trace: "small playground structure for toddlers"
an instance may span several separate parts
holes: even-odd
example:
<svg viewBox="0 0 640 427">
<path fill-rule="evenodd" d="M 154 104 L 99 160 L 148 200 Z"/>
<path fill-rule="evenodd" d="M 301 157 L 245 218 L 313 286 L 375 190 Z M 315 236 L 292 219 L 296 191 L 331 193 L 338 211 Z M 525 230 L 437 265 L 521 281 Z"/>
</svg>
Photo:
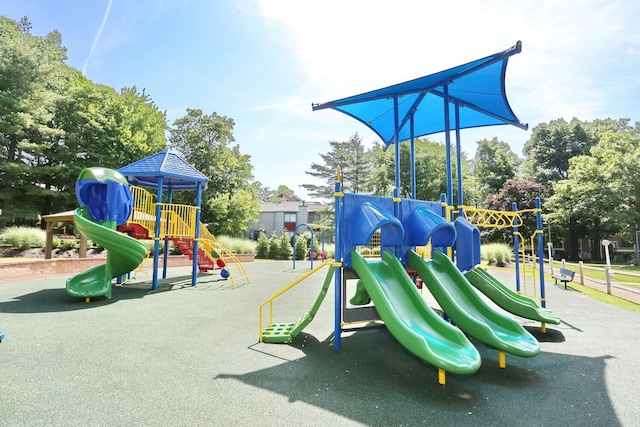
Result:
<svg viewBox="0 0 640 427">
<path fill-rule="evenodd" d="M 540 352 L 539 343 L 518 321 L 494 309 L 476 291 L 481 292 L 502 309 L 519 316 L 541 322 L 543 332 L 547 323 L 560 324 L 560 318 L 545 308 L 543 264 L 539 268 L 541 307 L 532 299 L 506 287 L 480 267 L 480 233 L 476 224 L 497 227 L 508 226 L 514 229 L 517 263 L 519 259 L 518 227 L 522 218 L 518 212 L 489 214 L 463 205 L 462 177 L 458 174 L 457 203 L 454 207 L 450 133 L 455 129 L 457 161 L 460 165 L 460 129 L 506 124 L 528 129 L 513 113 L 506 98 L 504 81 L 508 59 L 521 51 L 521 42 L 509 49 L 451 69 L 395 85 L 326 103 L 313 105 L 313 110 L 334 109 L 357 119 L 374 131 L 387 147 L 395 146 L 395 187 L 391 198 L 343 192 L 339 171 L 335 187 L 335 260 L 322 264 L 274 295 L 260 306 L 260 342 L 290 342 L 313 318 L 333 278 L 335 286 L 334 348 L 341 350 L 341 335 L 345 327 L 354 323 L 382 320 L 392 335 L 417 357 L 438 368 L 440 384 L 445 384 L 445 373 L 470 374 L 478 370 L 481 362 L 479 353 L 468 339 L 467 335 L 498 351 L 500 368 L 506 367 L 506 353 L 521 357 L 534 357 Z M 446 140 L 447 192 L 439 201 L 416 200 L 414 138 L 444 131 Z M 330 267 L 323 287 L 313 307 L 295 323 L 273 323 L 273 301 L 289 289 L 324 267 Z M 411 172 L 411 198 L 400 197 L 399 143 L 407 140 L 411 145 Z M 381 259 L 364 259 L 357 250 L 359 246 L 368 245 L 372 237 L 379 232 Z M 428 305 L 416 285 L 419 277 L 446 314 L 444 319 Z M 539 233 L 532 237 L 531 243 L 542 255 L 541 212 L 539 204 L 536 211 Z M 415 249 L 430 244 L 432 259 L 424 259 Z M 263 309 L 269 306 L 268 325 L 263 327 Z"/>
<path fill-rule="evenodd" d="M 158 288 L 160 246 L 162 242 L 164 259 L 162 277 L 166 278 L 167 261 L 170 241 L 192 260 L 192 286 L 196 286 L 198 273 L 218 269 L 223 278 L 229 278 L 234 288 L 237 282 L 249 280 L 244 267 L 232 252 L 220 244 L 200 221 L 201 191 L 206 188 L 207 177 L 192 167 L 176 153 L 166 150 L 117 170 L 96 167 L 83 170 L 76 183 L 76 194 L 80 207 L 74 211 L 74 222 L 81 233 L 107 250 L 107 264 L 98 266 L 69 278 L 66 283 L 67 293 L 73 297 L 89 299 L 102 296 L 110 299 L 113 279 L 120 278 L 134 270 L 148 256 L 146 246 L 139 240 L 150 240 L 154 241 L 152 291 Z M 172 204 L 173 192 L 181 190 L 196 190 L 196 206 Z M 163 195 L 166 190 L 168 202 L 163 203 Z M 156 189 L 155 194 L 146 189 Z"/>
</svg>

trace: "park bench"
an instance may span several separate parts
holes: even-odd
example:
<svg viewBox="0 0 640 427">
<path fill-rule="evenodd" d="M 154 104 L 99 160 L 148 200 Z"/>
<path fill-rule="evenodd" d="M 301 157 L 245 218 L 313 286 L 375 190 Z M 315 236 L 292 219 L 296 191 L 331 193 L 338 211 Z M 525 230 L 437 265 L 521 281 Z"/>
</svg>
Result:
<svg viewBox="0 0 640 427">
<path fill-rule="evenodd" d="M 558 281 L 560 281 L 564 284 L 565 290 L 567 287 L 567 283 L 573 281 L 573 280 L 575 273 L 574 271 L 564 268 L 560 268 L 559 273 L 553 274 L 552 276 L 555 280 L 555 284 L 558 284 Z"/>
</svg>

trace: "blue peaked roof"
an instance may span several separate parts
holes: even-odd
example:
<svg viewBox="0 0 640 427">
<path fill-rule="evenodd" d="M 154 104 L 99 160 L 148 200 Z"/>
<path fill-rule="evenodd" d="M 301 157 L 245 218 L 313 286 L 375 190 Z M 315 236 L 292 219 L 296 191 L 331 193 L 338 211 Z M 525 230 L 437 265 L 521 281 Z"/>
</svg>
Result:
<svg viewBox="0 0 640 427">
<path fill-rule="evenodd" d="M 206 189 L 208 178 L 193 167 L 175 152 L 169 150 L 165 150 L 117 170 L 125 176 L 126 176 L 130 184 L 150 188 L 158 188 L 159 177 L 162 177 L 163 188 L 177 190 L 197 190 L 197 183 L 201 183 L 203 190 Z"/>
<path fill-rule="evenodd" d="M 459 129 L 508 124 L 527 129 L 528 125 L 520 122 L 511 109 L 507 100 L 504 82 L 508 57 L 521 52 L 521 44 L 519 40 L 516 45 L 504 51 L 440 72 L 405 82 L 368 92 L 326 103 L 312 105 L 313 110 L 332 108 L 355 118 L 373 130 L 387 146 L 393 144 L 396 126 L 395 114 L 397 101 L 397 115 L 398 141 L 403 141 L 411 138 L 410 122 L 413 117 L 414 127 L 413 137 L 417 137 L 446 131 L 444 99 L 448 95 L 449 130 L 456 129 L 456 108 L 459 112 Z"/>
</svg>

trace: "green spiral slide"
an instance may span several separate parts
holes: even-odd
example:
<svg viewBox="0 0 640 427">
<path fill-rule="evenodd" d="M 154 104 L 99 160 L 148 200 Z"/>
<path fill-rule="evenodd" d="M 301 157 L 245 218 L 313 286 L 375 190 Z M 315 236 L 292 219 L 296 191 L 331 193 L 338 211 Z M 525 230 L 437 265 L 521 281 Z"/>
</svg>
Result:
<svg viewBox="0 0 640 427">
<path fill-rule="evenodd" d="M 147 250 L 144 244 L 129 236 L 116 231 L 116 222 L 108 220 L 100 222 L 93 219 L 87 206 L 76 208 L 74 215 L 74 221 L 77 229 L 89 239 L 107 249 L 107 260 L 106 264 L 95 267 L 69 278 L 66 283 L 67 292 L 71 297 L 86 298 L 102 296 L 111 298 L 111 283 L 113 278 L 121 276 L 135 269 L 146 258 Z"/>
</svg>

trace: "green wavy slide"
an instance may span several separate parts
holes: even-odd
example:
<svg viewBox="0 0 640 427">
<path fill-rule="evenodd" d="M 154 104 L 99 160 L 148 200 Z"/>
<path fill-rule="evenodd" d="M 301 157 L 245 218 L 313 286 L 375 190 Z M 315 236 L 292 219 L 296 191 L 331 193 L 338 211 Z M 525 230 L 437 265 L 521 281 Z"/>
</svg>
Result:
<svg viewBox="0 0 640 427">
<path fill-rule="evenodd" d="M 463 274 L 471 284 L 501 308 L 511 313 L 524 318 L 551 324 L 560 324 L 560 317 L 550 310 L 538 306 L 535 301 L 525 296 L 515 293 L 500 282 L 483 268 L 478 267 Z"/>
<path fill-rule="evenodd" d="M 426 261 L 414 251 L 409 251 L 409 264 L 421 278 L 440 306 L 451 320 L 463 331 L 490 347 L 521 357 L 533 357 L 540 353 L 540 347 L 538 341 L 515 320 L 492 309 L 480 296 L 449 258 L 440 251 L 434 251 L 434 259 Z"/>
<path fill-rule="evenodd" d="M 147 254 L 147 249 L 141 242 L 115 230 L 116 225 L 115 221 L 96 222 L 91 216 L 86 206 L 75 209 L 74 220 L 77 229 L 89 239 L 108 250 L 106 264 L 95 267 L 78 274 L 68 279 L 66 283 L 66 290 L 71 297 L 86 298 L 103 296 L 110 299 L 112 287 L 111 283 L 113 278 L 121 276 L 135 269 L 145 258 Z"/>
<path fill-rule="evenodd" d="M 366 261 L 355 249 L 352 253 L 352 265 L 364 285 L 380 316 L 389 331 L 402 345 L 419 358 L 432 365 L 454 374 L 471 374 L 478 370 L 481 364 L 481 359 L 477 350 L 460 330 L 442 319 L 432 308 L 428 306 L 399 260 L 390 251 L 385 250 L 381 261 Z"/>
</svg>

